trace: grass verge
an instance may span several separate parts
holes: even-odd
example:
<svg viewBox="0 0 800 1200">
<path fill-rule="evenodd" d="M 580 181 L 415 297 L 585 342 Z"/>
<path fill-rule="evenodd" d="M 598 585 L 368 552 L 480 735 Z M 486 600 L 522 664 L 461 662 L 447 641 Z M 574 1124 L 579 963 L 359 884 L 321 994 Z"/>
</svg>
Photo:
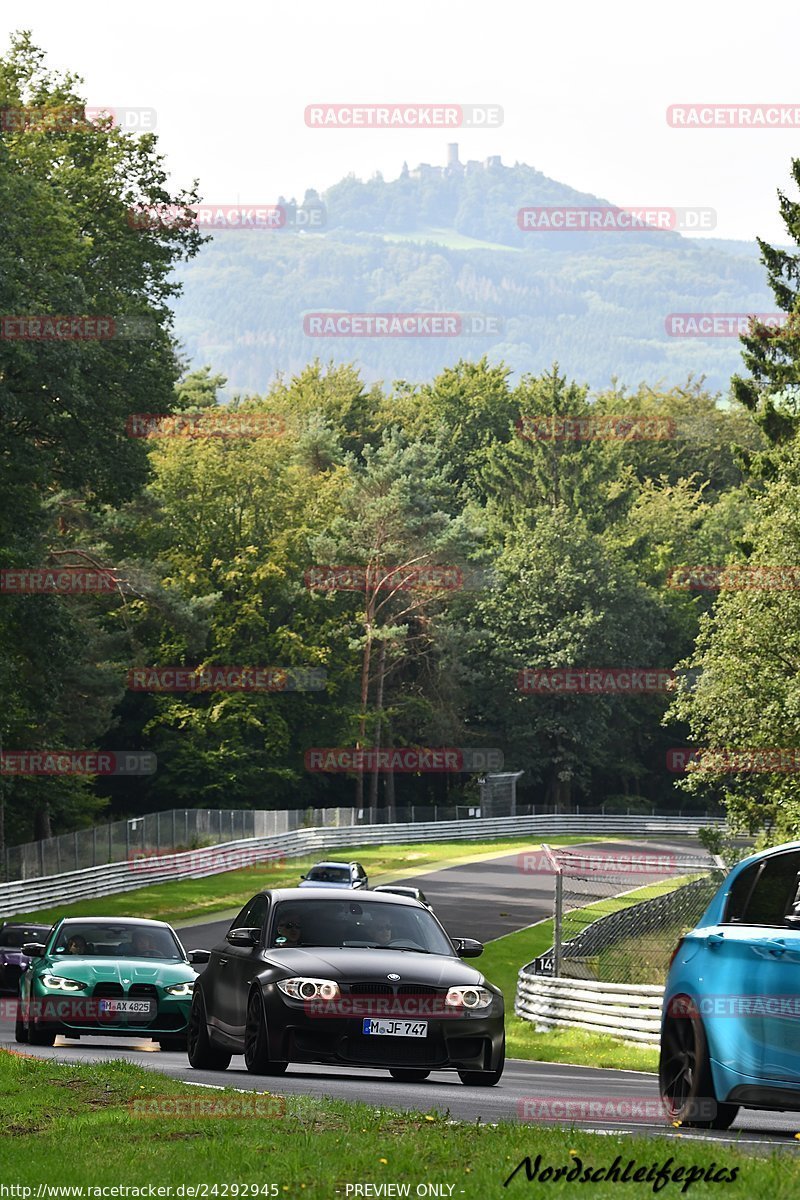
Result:
<svg viewBox="0 0 800 1200">
<path fill-rule="evenodd" d="M 448 1196 L 470 1200 L 501 1194 L 539 1195 L 527 1185 L 524 1167 L 503 1190 L 503 1184 L 527 1155 L 543 1172 L 547 1167 L 597 1171 L 620 1157 L 618 1171 L 657 1168 L 663 1164 L 679 1178 L 663 1187 L 662 1196 L 681 1195 L 688 1170 L 718 1172 L 723 1191 L 712 1182 L 695 1182 L 691 1196 L 770 1196 L 774 1200 L 795 1197 L 800 1189 L 800 1162 L 774 1151 L 754 1160 L 735 1148 L 656 1137 L 598 1136 L 576 1130 L 510 1123 L 493 1126 L 453 1121 L 436 1111 L 400 1113 L 389 1107 L 297 1096 L 282 1097 L 190 1087 L 126 1062 L 70 1065 L 4 1052 L 0 1054 L 0 1120 L 3 1130 L 3 1183 L 32 1190 L 13 1193 L 26 1200 L 42 1185 L 83 1188 L 83 1197 L 93 1197 L 88 1188 L 128 1187 L 116 1195 L 148 1195 L 148 1185 L 160 1185 L 162 1196 L 278 1196 L 328 1198 L 354 1196 L 353 1185 L 363 1185 L 359 1195 L 404 1194 L 384 1190 L 387 1184 L 410 1185 L 409 1194 Z M 596 1181 L 591 1186 L 591 1197 L 617 1197 L 619 1183 Z M 547 1195 L 574 1195 L 575 1183 L 561 1177 L 546 1188 Z M 653 1182 L 629 1182 L 625 1196 L 653 1196 Z M 445 1188 L 435 1193 L 416 1190 L 433 1182 Z M 250 1109 L 258 1101 L 265 1114 L 254 1120 Z"/>
<path fill-rule="evenodd" d="M 506 1007 L 507 1052 L 512 1057 L 531 1060 L 570 1063 L 590 1066 L 647 1071 L 658 1070 L 658 1047 L 630 1044 L 608 1035 L 567 1028 L 537 1032 L 533 1023 L 513 1015 L 518 973 L 521 966 L 542 954 L 553 945 L 553 922 L 548 920 L 487 943 L 479 964 L 486 977 L 503 990 Z M 569 914 L 570 936 L 600 917 L 670 890 L 675 886 L 675 880 L 649 885 L 623 896 L 606 899 Z"/>
</svg>

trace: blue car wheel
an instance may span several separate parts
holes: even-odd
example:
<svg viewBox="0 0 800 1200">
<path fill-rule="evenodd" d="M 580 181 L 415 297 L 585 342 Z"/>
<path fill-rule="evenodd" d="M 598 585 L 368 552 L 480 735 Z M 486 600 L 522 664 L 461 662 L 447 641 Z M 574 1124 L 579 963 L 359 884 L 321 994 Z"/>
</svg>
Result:
<svg viewBox="0 0 800 1200">
<path fill-rule="evenodd" d="M 739 1105 L 719 1102 L 715 1094 L 705 1034 L 701 1020 L 695 1006 L 688 1001 L 683 1011 L 666 1019 L 662 1032 L 659 1071 L 660 1091 L 670 1120 L 692 1128 L 725 1130 L 729 1128 L 739 1111 Z"/>
</svg>

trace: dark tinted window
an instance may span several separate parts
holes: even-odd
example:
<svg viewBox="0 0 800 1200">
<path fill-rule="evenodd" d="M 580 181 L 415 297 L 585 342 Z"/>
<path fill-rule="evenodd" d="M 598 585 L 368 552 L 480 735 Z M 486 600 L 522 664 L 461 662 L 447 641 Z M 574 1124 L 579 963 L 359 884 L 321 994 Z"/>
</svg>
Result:
<svg viewBox="0 0 800 1200">
<path fill-rule="evenodd" d="M 238 928 L 246 928 L 263 927 L 268 909 L 268 901 L 266 896 L 259 894 L 251 899 L 244 907 L 231 925 L 231 929 Z"/>
<path fill-rule="evenodd" d="M 800 869 L 800 856 L 797 852 L 776 855 L 745 871 L 734 884 L 728 904 L 725 921 L 754 925 L 783 926 L 787 912 L 791 912 L 798 895 L 798 873 Z"/>
<path fill-rule="evenodd" d="M 263 928 L 266 920 L 268 909 L 268 901 L 266 896 L 260 895 L 254 900 L 249 909 L 248 916 L 248 926 L 253 927 Z"/>
<path fill-rule="evenodd" d="M 49 931 L 49 927 L 45 929 L 10 927 L 0 930 L 0 947 L 15 948 L 21 948 L 26 942 L 45 942 Z"/>
<path fill-rule="evenodd" d="M 350 883 L 350 869 L 347 867 L 315 867 L 308 873 L 308 879 L 315 882 L 338 883 Z"/>
</svg>

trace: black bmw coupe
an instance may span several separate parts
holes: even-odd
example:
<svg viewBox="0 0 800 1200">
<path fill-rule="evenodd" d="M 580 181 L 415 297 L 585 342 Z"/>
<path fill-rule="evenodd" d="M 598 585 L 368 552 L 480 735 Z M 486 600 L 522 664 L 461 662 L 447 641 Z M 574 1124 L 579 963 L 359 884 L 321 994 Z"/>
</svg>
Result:
<svg viewBox="0 0 800 1200">
<path fill-rule="evenodd" d="M 504 1069 L 504 1008 L 502 992 L 461 959 L 481 955 L 482 943 L 467 938 L 451 940 L 429 908 L 416 900 L 387 893 L 361 892 L 355 895 L 321 888 L 312 892 L 298 889 L 263 891 L 254 896 L 234 921 L 223 942 L 210 951 L 194 951 L 193 962 L 209 961 L 195 984 L 188 1031 L 188 1058 L 194 1068 L 224 1070 L 234 1054 L 243 1054 L 249 1072 L 278 1076 L 293 1062 L 312 1062 L 387 1069 L 395 1079 L 407 1082 L 425 1080 L 432 1070 L 453 1069 L 467 1086 L 492 1086 L 498 1082 Z"/>
</svg>

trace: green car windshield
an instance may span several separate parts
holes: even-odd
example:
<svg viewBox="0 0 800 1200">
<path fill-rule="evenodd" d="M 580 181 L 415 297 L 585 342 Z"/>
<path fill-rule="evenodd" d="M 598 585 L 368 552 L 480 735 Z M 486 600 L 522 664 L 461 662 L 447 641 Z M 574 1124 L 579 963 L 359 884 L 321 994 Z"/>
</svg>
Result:
<svg viewBox="0 0 800 1200">
<path fill-rule="evenodd" d="M 180 961 L 185 959 L 180 947 L 169 929 L 131 924 L 118 924 L 80 920 L 63 922 L 49 953 L 56 955 L 71 955 L 119 958 L 150 958 L 162 960 Z"/>
</svg>

